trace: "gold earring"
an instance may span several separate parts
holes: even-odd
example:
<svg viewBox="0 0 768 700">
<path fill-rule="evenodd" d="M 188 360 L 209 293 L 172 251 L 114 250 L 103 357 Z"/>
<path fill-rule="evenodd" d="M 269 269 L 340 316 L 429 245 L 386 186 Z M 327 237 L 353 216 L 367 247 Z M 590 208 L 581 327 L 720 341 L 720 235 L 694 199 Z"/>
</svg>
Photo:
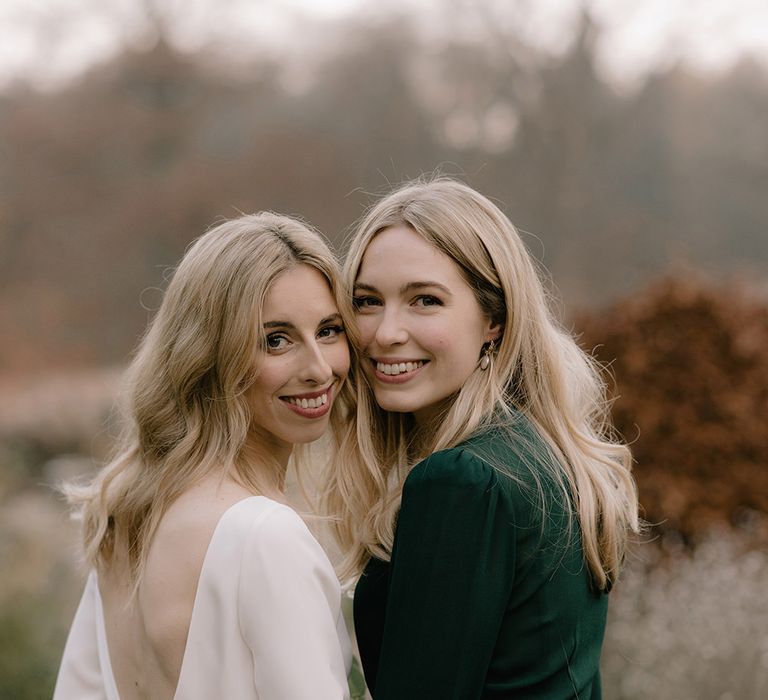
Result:
<svg viewBox="0 0 768 700">
<path fill-rule="evenodd" d="M 490 365 L 491 360 L 491 356 L 494 350 L 495 345 L 494 340 L 491 340 L 485 348 L 484 354 L 480 361 L 480 369 L 483 371 L 487 370 Z"/>
</svg>

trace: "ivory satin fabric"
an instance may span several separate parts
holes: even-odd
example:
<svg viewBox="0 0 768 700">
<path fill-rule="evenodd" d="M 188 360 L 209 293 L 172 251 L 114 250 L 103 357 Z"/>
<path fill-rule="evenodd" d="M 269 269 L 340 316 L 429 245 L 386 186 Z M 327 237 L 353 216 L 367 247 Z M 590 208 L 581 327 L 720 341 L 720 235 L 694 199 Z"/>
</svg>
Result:
<svg viewBox="0 0 768 700">
<path fill-rule="evenodd" d="M 351 648 L 342 612 L 339 583 L 325 554 L 300 517 L 288 507 L 259 495 L 239 501 L 223 514 L 214 531 L 201 571 L 184 656 L 174 700 L 337 700 L 349 698 L 347 678 L 351 663 Z M 66 644 L 53 700 L 120 700 L 110 662 L 97 575 L 91 571 Z"/>
</svg>

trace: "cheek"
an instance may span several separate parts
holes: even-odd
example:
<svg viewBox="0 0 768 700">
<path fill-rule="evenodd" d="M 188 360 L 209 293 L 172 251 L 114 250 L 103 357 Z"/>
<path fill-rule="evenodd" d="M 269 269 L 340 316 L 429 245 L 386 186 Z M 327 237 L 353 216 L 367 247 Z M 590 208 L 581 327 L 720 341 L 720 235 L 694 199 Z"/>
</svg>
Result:
<svg viewBox="0 0 768 700">
<path fill-rule="evenodd" d="M 476 342 L 475 333 L 468 333 L 463 330 L 467 324 L 461 319 L 426 319 L 416 327 L 412 335 L 413 340 L 423 349 L 438 359 L 447 360 L 452 367 L 464 368 L 465 364 L 473 362 L 478 356 L 482 343 L 481 338 Z"/>
<path fill-rule="evenodd" d="M 379 324 L 376 318 L 371 315 L 358 315 L 356 319 L 361 347 L 364 351 L 373 341 Z"/>
<path fill-rule="evenodd" d="M 349 349 L 346 341 L 340 341 L 329 348 L 328 352 L 325 354 L 326 360 L 332 369 L 334 374 L 343 379 L 347 376 L 350 365 L 350 360 Z"/>
<path fill-rule="evenodd" d="M 286 380 L 286 369 L 281 363 L 275 362 L 265 362 L 260 371 L 251 389 L 252 400 L 256 402 L 265 402 L 269 400 L 273 394 L 277 392 L 279 388 L 285 384 Z"/>
<path fill-rule="evenodd" d="M 421 347 L 435 353 L 441 353 L 450 349 L 456 336 L 456 331 L 451 324 L 446 322 L 442 319 L 434 319 L 427 317 L 420 320 L 420 322 L 413 325 L 413 329 L 411 335 L 415 342 Z"/>
</svg>

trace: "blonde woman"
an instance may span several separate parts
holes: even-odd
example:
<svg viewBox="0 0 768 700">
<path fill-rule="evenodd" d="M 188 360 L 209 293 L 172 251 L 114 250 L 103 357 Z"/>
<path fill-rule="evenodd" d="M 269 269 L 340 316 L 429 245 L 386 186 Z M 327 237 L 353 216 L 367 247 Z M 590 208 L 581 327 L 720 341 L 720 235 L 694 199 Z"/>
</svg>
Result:
<svg viewBox="0 0 768 700">
<path fill-rule="evenodd" d="M 343 275 L 354 302 L 353 330 L 361 351 L 356 415 L 331 476 L 327 505 L 337 517 L 337 535 L 345 553 L 344 574 L 359 578 L 355 592 L 355 628 L 367 683 L 375 700 L 506 698 L 600 698 L 599 658 L 606 616 L 607 596 L 622 563 L 628 531 L 638 529 L 637 505 L 628 448 L 611 437 L 603 388 L 594 365 L 552 318 L 534 265 L 513 225 L 493 203 L 462 183 L 445 179 L 407 185 L 379 201 L 365 216 L 352 238 Z"/>
<path fill-rule="evenodd" d="M 262 212 L 224 223 L 201 236 L 183 257 L 129 372 L 130 415 L 120 453 L 86 488 L 69 490 L 82 518 L 85 553 L 92 569 L 65 648 L 54 696 L 55 700 L 165 700 L 265 700 L 348 699 L 349 645 L 340 608 L 340 587 L 327 558 L 298 515 L 282 502 L 286 467 L 295 445 L 316 440 L 338 419 L 338 398 L 343 389 L 349 365 L 348 347 L 337 305 L 337 267 L 331 252 L 315 232 L 287 217 Z"/>
</svg>

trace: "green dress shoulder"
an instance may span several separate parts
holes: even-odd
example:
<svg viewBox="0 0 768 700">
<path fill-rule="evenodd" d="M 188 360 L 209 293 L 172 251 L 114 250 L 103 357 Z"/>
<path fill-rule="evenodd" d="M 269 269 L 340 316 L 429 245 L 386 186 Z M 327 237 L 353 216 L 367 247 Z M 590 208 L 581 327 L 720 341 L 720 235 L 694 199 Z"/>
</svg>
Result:
<svg viewBox="0 0 768 700">
<path fill-rule="evenodd" d="M 542 440 L 528 426 L 516 441 L 490 430 L 454 448 L 436 453 L 415 466 L 405 482 L 391 561 L 371 560 L 356 586 L 354 606 L 355 629 L 366 680 L 375 700 L 466 700 L 499 698 L 600 700 L 599 662 L 607 611 L 607 595 L 593 590 L 584 558 L 577 520 L 568 518 L 572 508 L 544 466 L 547 452 Z"/>
</svg>

